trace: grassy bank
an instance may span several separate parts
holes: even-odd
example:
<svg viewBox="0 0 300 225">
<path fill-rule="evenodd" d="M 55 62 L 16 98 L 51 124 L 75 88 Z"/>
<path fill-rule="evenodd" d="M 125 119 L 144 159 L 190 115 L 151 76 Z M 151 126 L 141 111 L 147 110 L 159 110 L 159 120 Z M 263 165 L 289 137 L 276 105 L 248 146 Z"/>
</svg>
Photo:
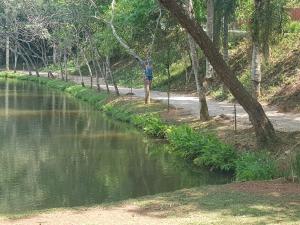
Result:
<svg viewBox="0 0 300 225">
<path fill-rule="evenodd" d="M 182 190 L 178 191 L 119 202 L 115 203 L 105 204 L 93 207 L 83 207 L 63 209 L 54 209 L 37 212 L 32 212 L 31 214 L 0 218 L 0 223 L 4 225 L 20 224 L 18 225 L 38 224 L 42 221 L 49 225 L 64 224 L 111 224 L 126 225 L 130 224 L 149 225 L 163 224 L 184 225 L 197 225 L 220 224 L 224 225 L 241 224 L 271 224 L 294 225 L 299 224 L 300 218 L 300 201 L 299 186 L 295 185 L 289 185 L 275 182 L 271 183 L 261 182 L 248 182 L 240 184 L 233 184 L 217 186 L 209 186 Z"/>
<path fill-rule="evenodd" d="M 182 123 L 176 124 L 168 122 L 162 118 L 162 114 L 165 113 L 165 106 L 158 102 L 153 103 L 150 105 L 144 105 L 140 99 L 128 96 L 119 97 L 102 92 L 100 93 L 92 89 L 83 87 L 77 84 L 56 79 L 54 80 L 46 78 L 22 75 L 2 72 L 0 77 L 7 78 L 14 78 L 20 80 L 33 81 L 51 88 L 57 89 L 65 92 L 76 98 L 87 102 L 94 106 L 96 109 L 104 111 L 105 113 L 118 120 L 130 123 L 141 129 L 148 135 L 160 138 L 164 138 L 169 142 L 172 147 L 170 151 L 184 159 L 198 166 L 205 167 L 213 170 L 217 170 L 234 173 L 237 181 L 258 180 L 268 180 L 281 176 L 275 158 L 264 151 L 251 152 L 243 151 L 237 151 L 233 146 L 224 143 L 215 134 L 210 131 L 200 129 L 197 131 Z M 300 171 L 299 168 L 294 171 Z"/>
</svg>

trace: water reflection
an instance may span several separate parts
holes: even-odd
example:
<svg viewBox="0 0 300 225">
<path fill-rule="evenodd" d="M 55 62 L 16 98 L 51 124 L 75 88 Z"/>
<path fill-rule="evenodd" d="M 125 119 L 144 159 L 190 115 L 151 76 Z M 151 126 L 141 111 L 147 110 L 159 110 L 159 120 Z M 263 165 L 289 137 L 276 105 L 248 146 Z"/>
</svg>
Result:
<svg viewBox="0 0 300 225">
<path fill-rule="evenodd" d="M 196 172 L 188 168 L 182 163 L 159 149 L 165 147 L 160 143 L 156 143 L 139 134 L 135 129 L 127 125 L 115 122 L 94 111 L 88 106 L 57 92 L 40 87 L 33 83 L 0 81 L 0 213 L 18 213 L 38 209 L 44 209 L 56 207 L 67 207 L 88 205 L 175 190 L 181 188 L 199 185 L 223 183 L 229 180 L 224 176 L 204 171 Z"/>
</svg>

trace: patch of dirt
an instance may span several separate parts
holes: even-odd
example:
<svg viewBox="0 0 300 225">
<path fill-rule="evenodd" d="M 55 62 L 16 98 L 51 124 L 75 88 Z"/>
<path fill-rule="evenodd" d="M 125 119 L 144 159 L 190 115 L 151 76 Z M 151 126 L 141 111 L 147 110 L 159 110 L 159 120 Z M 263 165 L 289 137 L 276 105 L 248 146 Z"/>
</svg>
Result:
<svg viewBox="0 0 300 225">
<path fill-rule="evenodd" d="M 280 91 L 276 93 L 271 102 L 271 104 L 273 104 L 278 105 L 280 112 L 300 112 L 300 78 L 296 83 L 284 86 Z M 300 76 L 300 71 L 299 73 L 299 78 Z"/>
<path fill-rule="evenodd" d="M 274 196 L 291 195 L 293 194 L 300 195 L 300 184 L 298 183 L 290 183 L 286 182 L 283 180 L 275 180 L 273 181 L 264 181 L 252 182 L 236 183 L 225 185 L 229 190 L 258 194 L 270 195 Z"/>
</svg>

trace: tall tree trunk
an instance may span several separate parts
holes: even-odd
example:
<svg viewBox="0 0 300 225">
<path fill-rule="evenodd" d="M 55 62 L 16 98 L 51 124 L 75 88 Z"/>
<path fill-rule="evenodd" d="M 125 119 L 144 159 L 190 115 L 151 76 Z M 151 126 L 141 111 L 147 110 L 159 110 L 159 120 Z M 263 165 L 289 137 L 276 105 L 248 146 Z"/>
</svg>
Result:
<svg viewBox="0 0 300 225">
<path fill-rule="evenodd" d="M 67 62 L 67 50 L 68 49 L 64 48 L 64 67 L 65 81 L 68 81 L 68 77 Z"/>
<path fill-rule="evenodd" d="M 93 67 L 95 72 L 96 78 L 97 91 L 100 92 L 101 90 L 99 79 L 99 74 L 100 70 L 98 73 L 98 69 L 95 61 L 95 57 L 93 60 L 92 58 Z"/>
<path fill-rule="evenodd" d="M 225 12 L 225 14 L 223 18 L 223 57 L 225 62 L 228 63 L 229 61 L 229 50 L 228 46 L 229 38 L 228 39 L 229 35 L 229 21 L 228 16 Z"/>
<path fill-rule="evenodd" d="M 103 76 L 105 83 L 107 91 L 108 94 L 110 92 L 109 88 L 108 77 L 107 73 L 106 64 L 107 63 L 103 62 L 103 68 L 102 66 L 103 70 Z M 98 62 L 99 66 L 100 66 L 99 60 Z"/>
<path fill-rule="evenodd" d="M 207 106 L 206 96 L 206 92 L 203 84 L 204 80 L 203 76 L 199 74 L 200 68 L 199 64 L 199 60 L 196 49 L 197 45 L 189 33 L 188 35 L 188 39 L 192 64 L 192 68 L 194 73 L 196 84 L 197 91 L 199 99 L 199 109 L 200 119 L 204 121 L 205 121 L 209 120 L 208 105 Z M 193 2 L 192 0 L 188 0 L 189 5 L 188 10 L 189 16 L 190 18 L 194 18 L 193 11 Z"/>
<path fill-rule="evenodd" d="M 270 52 L 269 40 L 271 31 L 272 23 L 272 14 L 273 14 L 271 6 L 271 0 L 265 0 L 264 3 L 263 17 L 264 25 L 264 33 L 262 42 L 262 51 L 264 59 L 265 64 L 269 64 Z"/>
<path fill-rule="evenodd" d="M 260 95 L 260 91 L 261 73 L 261 69 L 260 48 L 260 34 L 261 32 L 260 27 L 260 23 L 262 8 L 263 4 L 261 0 L 254 0 L 255 2 L 255 10 L 253 16 L 253 22 L 252 27 L 253 25 L 252 36 L 252 41 L 253 47 L 252 54 L 251 75 L 253 85 L 253 89 L 252 93 L 253 97 L 258 98 Z"/>
<path fill-rule="evenodd" d="M 14 72 L 15 74 L 17 70 L 18 56 L 18 50 L 17 46 L 15 46 L 14 59 Z"/>
<path fill-rule="evenodd" d="M 214 0 L 207 0 L 207 21 L 206 28 L 207 34 L 211 41 L 212 39 L 213 41 L 213 34 L 214 16 Z M 211 65 L 209 60 L 207 58 L 206 63 L 206 78 L 208 79 L 212 79 L 213 77 L 213 69 Z"/>
<path fill-rule="evenodd" d="M 171 65 L 167 64 L 167 68 L 168 80 L 168 93 L 167 91 L 168 99 L 168 103 L 167 101 L 168 105 L 168 113 L 170 109 L 170 96 L 171 86 L 170 81 L 171 77 L 170 70 L 170 66 Z"/>
<path fill-rule="evenodd" d="M 209 60 L 212 65 L 223 83 L 228 87 L 230 91 L 237 100 L 242 106 L 249 115 L 251 121 L 254 127 L 258 143 L 262 145 L 275 144 L 273 143 L 277 140 L 276 136 L 275 131 L 272 124 L 266 115 L 262 107 L 259 102 L 248 93 L 227 64 L 226 63 L 216 47 L 214 46 L 212 42 L 203 29 L 195 20 L 190 18 L 186 14 L 184 10 L 177 4 L 176 0 L 159 0 L 160 3 L 170 11 L 173 16 L 177 18 L 180 23 L 194 39 L 203 51 L 205 55 Z"/>
<path fill-rule="evenodd" d="M 75 57 L 76 58 L 75 61 L 76 67 L 79 73 L 82 87 L 86 87 L 85 86 L 82 73 L 79 62 L 79 57 L 77 53 Z"/>
<path fill-rule="evenodd" d="M 104 70 L 105 70 L 105 65 L 104 63 L 102 68 L 100 64 L 100 58 L 101 60 L 100 54 L 98 50 L 99 49 L 95 49 L 96 61 L 99 71 L 105 83 L 107 92 L 108 93 L 110 92 L 108 83 L 106 73 Z"/>
<path fill-rule="evenodd" d="M 106 68 L 107 72 L 110 77 L 112 82 L 115 89 L 116 95 L 120 96 L 118 95 L 120 95 L 118 87 L 116 82 L 113 76 L 111 69 L 109 56 L 106 56 Z"/>
<path fill-rule="evenodd" d="M 53 64 L 56 65 L 57 63 L 57 46 L 55 42 L 53 45 Z"/>
<path fill-rule="evenodd" d="M 88 69 L 90 77 L 90 88 L 93 88 L 93 74 L 89 63 L 86 56 L 85 52 L 83 52 L 83 56 L 85 61 L 85 63 Z"/>
<path fill-rule="evenodd" d="M 258 98 L 261 94 L 261 90 L 260 86 L 261 82 L 261 61 L 260 57 L 259 44 L 256 42 L 254 42 L 253 45 L 252 56 L 251 73 L 252 75 L 253 97 Z"/>
<path fill-rule="evenodd" d="M 60 47 L 59 52 L 59 63 L 60 69 L 61 79 L 64 80 L 64 74 L 62 60 L 62 51 Z"/>
<path fill-rule="evenodd" d="M 10 64 L 10 39 L 8 35 L 6 38 L 6 70 L 8 71 L 10 70 L 10 66 L 9 68 Z"/>
<path fill-rule="evenodd" d="M 225 12 L 223 19 L 223 56 L 224 60 L 228 65 L 229 61 L 229 50 L 228 45 L 229 37 L 228 39 L 229 33 L 229 21 L 228 14 Z M 229 92 L 227 87 L 223 84 L 223 95 L 227 97 L 228 93 Z"/>
</svg>

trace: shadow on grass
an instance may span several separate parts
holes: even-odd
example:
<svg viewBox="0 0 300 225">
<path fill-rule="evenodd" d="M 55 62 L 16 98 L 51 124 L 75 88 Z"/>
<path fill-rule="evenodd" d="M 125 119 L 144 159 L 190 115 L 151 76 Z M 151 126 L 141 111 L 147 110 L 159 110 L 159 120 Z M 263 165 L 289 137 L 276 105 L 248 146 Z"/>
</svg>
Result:
<svg viewBox="0 0 300 225">
<path fill-rule="evenodd" d="M 246 222 L 255 219 L 259 220 L 259 224 L 279 223 L 283 222 L 286 223 L 291 222 L 296 224 L 300 222 L 300 194 L 288 195 L 261 195 L 227 190 L 223 190 L 224 186 L 220 187 L 209 187 L 205 188 L 184 190 L 159 196 L 148 201 L 147 200 L 139 203 L 137 208 L 129 210 L 130 212 L 145 216 L 160 218 L 175 217 L 182 217 L 202 215 L 222 218 L 241 218 Z"/>
</svg>

